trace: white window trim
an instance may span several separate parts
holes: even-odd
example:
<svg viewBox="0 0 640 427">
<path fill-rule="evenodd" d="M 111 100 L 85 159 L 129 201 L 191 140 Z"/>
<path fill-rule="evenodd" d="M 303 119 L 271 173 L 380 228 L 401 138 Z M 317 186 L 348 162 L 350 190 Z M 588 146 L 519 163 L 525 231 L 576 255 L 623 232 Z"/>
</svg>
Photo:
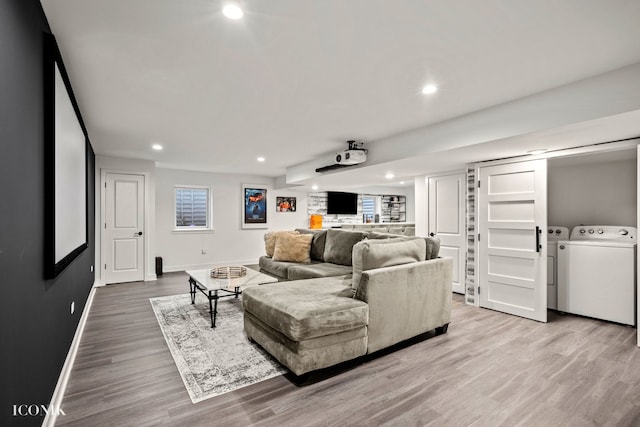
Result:
<svg viewBox="0 0 640 427">
<path fill-rule="evenodd" d="M 172 195 L 173 199 L 173 213 L 172 211 L 173 232 L 180 233 L 211 233 L 215 231 L 213 224 L 213 189 L 211 186 L 191 185 L 174 185 L 174 190 Z M 204 189 L 208 191 L 207 204 L 207 227 L 176 227 L 176 213 L 177 209 L 176 202 L 176 189 Z"/>
</svg>

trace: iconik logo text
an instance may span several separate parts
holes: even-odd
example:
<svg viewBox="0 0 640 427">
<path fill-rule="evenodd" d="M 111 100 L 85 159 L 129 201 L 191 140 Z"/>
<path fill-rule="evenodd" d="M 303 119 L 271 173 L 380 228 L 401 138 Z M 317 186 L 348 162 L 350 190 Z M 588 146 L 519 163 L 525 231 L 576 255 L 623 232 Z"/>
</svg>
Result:
<svg viewBox="0 0 640 427">
<path fill-rule="evenodd" d="M 44 416 L 50 413 L 54 415 L 66 415 L 66 414 L 61 407 L 44 405 L 32 404 L 14 404 L 12 414 L 14 417 L 18 417 L 31 416 L 31 417 Z"/>
</svg>

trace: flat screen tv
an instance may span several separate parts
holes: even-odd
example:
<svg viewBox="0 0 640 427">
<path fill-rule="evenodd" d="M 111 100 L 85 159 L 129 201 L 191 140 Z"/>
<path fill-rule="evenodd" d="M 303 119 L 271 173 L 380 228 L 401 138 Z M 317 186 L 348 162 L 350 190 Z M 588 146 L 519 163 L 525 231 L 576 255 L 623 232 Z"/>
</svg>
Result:
<svg viewBox="0 0 640 427">
<path fill-rule="evenodd" d="M 338 192 L 327 192 L 327 214 L 334 214 L 357 215 L 357 201 L 358 195 L 354 193 Z"/>
</svg>

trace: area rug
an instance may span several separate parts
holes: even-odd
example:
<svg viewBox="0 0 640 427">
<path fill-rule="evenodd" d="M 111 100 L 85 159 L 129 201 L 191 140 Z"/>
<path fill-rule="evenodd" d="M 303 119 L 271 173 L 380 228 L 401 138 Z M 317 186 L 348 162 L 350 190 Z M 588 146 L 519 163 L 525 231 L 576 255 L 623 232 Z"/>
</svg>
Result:
<svg viewBox="0 0 640 427">
<path fill-rule="evenodd" d="M 191 304 L 190 294 L 149 299 L 166 341 L 191 399 L 194 403 L 284 374 L 287 370 L 257 345 L 249 342 L 243 331 L 243 316 L 241 298 L 228 298 L 219 300 L 216 328 L 211 328 L 208 301 L 203 297 L 196 296 L 196 304 Z"/>
</svg>

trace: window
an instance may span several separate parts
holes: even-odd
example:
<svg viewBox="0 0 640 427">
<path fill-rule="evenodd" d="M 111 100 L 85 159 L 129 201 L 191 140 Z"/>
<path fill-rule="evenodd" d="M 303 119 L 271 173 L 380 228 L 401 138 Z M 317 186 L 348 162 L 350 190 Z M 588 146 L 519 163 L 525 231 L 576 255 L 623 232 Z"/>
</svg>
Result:
<svg viewBox="0 0 640 427">
<path fill-rule="evenodd" d="M 211 211 L 211 193 L 210 188 L 193 186 L 175 186 L 175 230 L 212 230 Z"/>
<path fill-rule="evenodd" d="M 365 223 L 373 222 L 375 218 L 376 210 L 376 196 L 362 196 L 362 208 L 363 218 Z"/>
</svg>

